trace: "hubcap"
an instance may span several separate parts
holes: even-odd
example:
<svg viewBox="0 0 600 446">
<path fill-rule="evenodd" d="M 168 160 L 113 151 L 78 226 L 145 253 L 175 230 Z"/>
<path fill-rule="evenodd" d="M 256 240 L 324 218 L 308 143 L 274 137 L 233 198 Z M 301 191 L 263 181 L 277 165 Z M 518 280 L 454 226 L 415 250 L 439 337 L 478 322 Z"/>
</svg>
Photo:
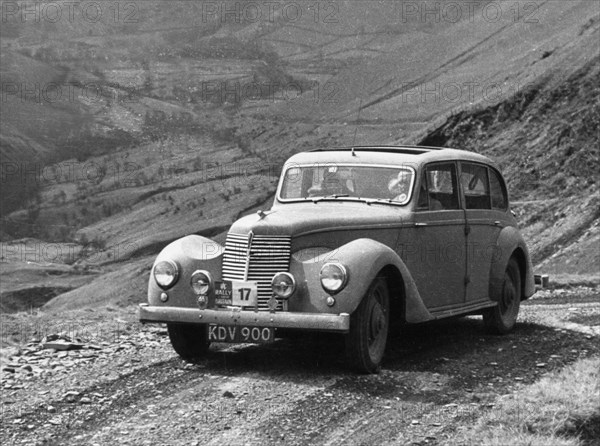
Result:
<svg viewBox="0 0 600 446">
<path fill-rule="evenodd" d="M 384 324 L 384 315 L 380 304 L 376 303 L 372 310 L 371 314 L 370 329 L 370 340 L 371 342 L 375 341 L 382 329 Z"/>
<path fill-rule="evenodd" d="M 503 289 L 502 300 L 502 314 L 509 310 L 513 303 L 516 294 L 513 281 L 512 280 L 508 273 L 505 277 L 505 281 Z"/>
<path fill-rule="evenodd" d="M 376 356 L 380 354 L 379 350 L 380 350 L 382 343 L 385 344 L 386 330 L 386 311 L 382 302 L 385 298 L 381 294 L 380 290 L 376 288 L 373 292 L 371 299 L 372 299 L 369 321 L 368 334 L 368 347 L 371 355 Z"/>
</svg>

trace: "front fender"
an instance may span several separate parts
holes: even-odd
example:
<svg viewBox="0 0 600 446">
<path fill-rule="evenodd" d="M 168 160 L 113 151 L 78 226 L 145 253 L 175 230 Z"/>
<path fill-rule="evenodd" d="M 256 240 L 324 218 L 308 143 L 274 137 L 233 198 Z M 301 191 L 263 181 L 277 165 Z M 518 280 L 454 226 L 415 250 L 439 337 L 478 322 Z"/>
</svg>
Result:
<svg viewBox="0 0 600 446">
<path fill-rule="evenodd" d="M 290 298 L 290 311 L 303 311 L 337 313 L 351 313 L 356 310 L 371 283 L 380 271 L 387 267 L 395 268 L 397 277 L 388 277 L 387 280 L 399 280 L 403 288 L 403 293 L 405 300 L 405 321 L 411 323 L 432 320 L 433 316 L 428 312 L 421 299 L 413 279 L 405 264 L 397 254 L 387 246 L 374 240 L 364 238 L 352 241 L 336 249 L 305 260 L 300 259 L 296 256 L 291 259 L 290 271 L 298 282 L 297 299 Z M 324 263 L 336 260 L 346 266 L 349 275 L 348 282 L 343 290 L 334 295 L 336 302 L 333 307 L 327 306 L 326 301 L 329 294 L 322 288 L 319 277 L 319 273 Z M 403 296 L 392 296 L 392 298 L 400 298 Z"/>
<path fill-rule="evenodd" d="M 189 284 L 189 279 L 194 271 L 201 269 L 209 271 L 214 280 L 220 280 L 223 249 L 221 245 L 207 238 L 196 235 L 190 235 L 177 240 L 165 247 L 156 258 L 153 267 L 158 262 L 164 260 L 173 260 L 179 268 L 179 277 L 174 286 L 165 291 L 168 296 L 167 303 L 160 301 L 160 296 L 163 291 L 156 283 L 151 272 L 148 287 L 148 301 L 149 305 L 166 306 L 197 307 L 196 298 Z"/>
<path fill-rule="evenodd" d="M 517 228 L 511 226 L 503 228 L 497 240 L 495 253 L 491 264 L 489 286 L 489 293 L 490 299 L 497 302 L 500 298 L 500 294 L 505 273 L 509 260 L 512 256 L 516 257 L 520 267 L 522 278 L 522 298 L 526 299 L 535 293 L 535 287 L 532 264 L 527 246 L 525 242 Z"/>
</svg>

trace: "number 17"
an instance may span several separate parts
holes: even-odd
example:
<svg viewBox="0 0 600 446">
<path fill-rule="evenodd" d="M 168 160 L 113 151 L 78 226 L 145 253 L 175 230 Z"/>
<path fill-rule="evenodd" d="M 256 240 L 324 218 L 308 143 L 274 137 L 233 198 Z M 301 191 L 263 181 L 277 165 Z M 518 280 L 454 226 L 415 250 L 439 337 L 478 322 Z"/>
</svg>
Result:
<svg viewBox="0 0 600 446">
<path fill-rule="evenodd" d="M 249 298 L 251 290 L 250 288 L 240 288 L 238 289 L 239 293 L 239 299 L 242 301 L 249 301 Z"/>
</svg>

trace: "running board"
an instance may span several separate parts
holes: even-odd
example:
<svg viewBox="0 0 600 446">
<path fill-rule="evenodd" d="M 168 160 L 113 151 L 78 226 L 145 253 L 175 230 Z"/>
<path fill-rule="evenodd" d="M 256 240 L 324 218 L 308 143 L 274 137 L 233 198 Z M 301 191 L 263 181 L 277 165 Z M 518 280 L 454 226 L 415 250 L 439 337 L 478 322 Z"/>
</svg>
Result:
<svg viewBox="0 0 600 446">
<path fill-rule="evenodd" d="M 489 300 L 485 300 L 472 303 L 471 304 L 454 308 L 436 311 L 431 311 L 431 314 L 437 319 L 441 319 L 454 316 L 461 315 L 465 315 L 472 312 L 483 309 L 488 308 L 495 307 L 497 303 Z"/>
</svg>

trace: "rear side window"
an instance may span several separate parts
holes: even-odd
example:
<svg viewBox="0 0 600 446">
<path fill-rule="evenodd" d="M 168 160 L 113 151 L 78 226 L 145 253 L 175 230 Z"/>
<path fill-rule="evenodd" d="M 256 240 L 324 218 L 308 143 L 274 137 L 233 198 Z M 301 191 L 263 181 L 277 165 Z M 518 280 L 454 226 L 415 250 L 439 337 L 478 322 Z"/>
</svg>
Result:
<svg viewBox="0 0 600 446">
<path fill-rule="evenodd" d="M 418 205 L 418 209 L 429 210 L 442 210 L 459 209 L 458 186 L 456 168 L 454 163 L 441 163 L 427 166 L 424 177 L 421 182 L 421 188 Z"/>
<path fill-rule="evenodd" d="M 491 209 L 490 188 L 488 178 L 488 168 L 482 165 L 467 163 L 461 163 L 461 185 L 464 195 L 466 209 Z"/>
<path fill-rule="evenodd" d="M 499 174 L 494 169 L 489 169 L 490 188 L 491 196 L 491 204 L 493 209 L 504 210 L 508 209 L 508 199 L 505 186 Z"/>
</svg>

